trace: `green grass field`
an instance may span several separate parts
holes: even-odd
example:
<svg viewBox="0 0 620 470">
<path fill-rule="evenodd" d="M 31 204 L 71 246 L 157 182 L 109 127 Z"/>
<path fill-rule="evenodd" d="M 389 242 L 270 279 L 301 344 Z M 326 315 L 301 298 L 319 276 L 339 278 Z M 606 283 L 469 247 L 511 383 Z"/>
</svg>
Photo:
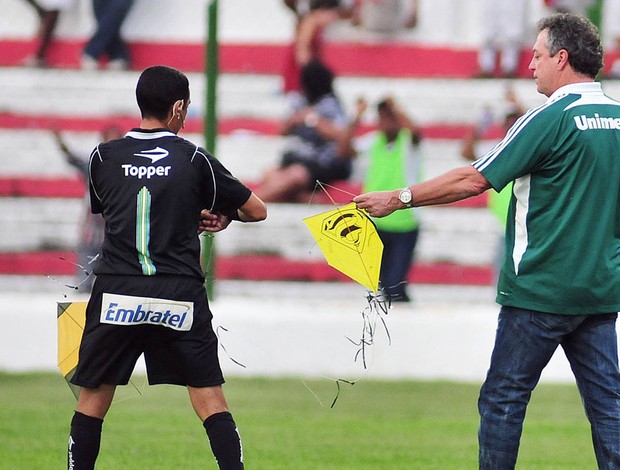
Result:
<svg viewBox="0 0 620 470">
<path fill-rule="evenodd" d="M 224 388 L 243 438 L 246 469 L 294 470 L 470 469 L 477 468 L 477 385 L 439 382 L 387 381 L 362 380 L 352 386 L 344 384 L 334 408 L 329 407 L 336 394 L 336 385 L 328 380 L 274 379 L 247 379 L 231 378 Z M 181 387 L 158 386 L 145 388 L 141 397 L 135 391 L 123 390 L 106 418 L 97 470 L 138 469 L 216 469 L 204 430 L 191 409 L 185 390 Z M 69 425 L 75 401 L 62 377 L 52 374 L 0 374 L 0 469 L 66 469 L 65 451 Z M 596 469 L 589 430 L 575 386 L 542 384 L 534 393 L 526 421 L 518 465 L 518 469 Z"/>
</svg>

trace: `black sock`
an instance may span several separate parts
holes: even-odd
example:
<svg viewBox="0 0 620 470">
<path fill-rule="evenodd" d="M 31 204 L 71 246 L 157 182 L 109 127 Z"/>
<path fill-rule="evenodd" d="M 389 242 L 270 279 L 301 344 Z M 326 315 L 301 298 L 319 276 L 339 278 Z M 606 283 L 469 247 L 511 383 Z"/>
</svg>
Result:
<svg viewBox="0 0 620 470">
<path fill-rule="evenodd" d="M 71 428 L 68 445 L 68 470 L 90 470 L 94 469 L 95 462 L 99 452 L 103 419 L 96 418 L 88 416 L 76 411 L 71 422 Z"/>
<path fill-rule="evenodd" d="M 244 470 L 243 454 L 240 436 L 231 413 L 227 412 L 220 412 L 212 415 L 203 421 L 203 425 L 206 430 L 210 443 L 212 451 L 221 470 Z"/>
</svg>

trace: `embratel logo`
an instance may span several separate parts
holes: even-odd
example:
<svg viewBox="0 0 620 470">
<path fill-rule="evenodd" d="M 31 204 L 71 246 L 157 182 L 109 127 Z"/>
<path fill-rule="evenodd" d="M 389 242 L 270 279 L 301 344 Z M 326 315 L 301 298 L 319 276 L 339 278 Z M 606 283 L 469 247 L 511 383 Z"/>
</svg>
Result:
<svg viewBox="0 0 620 470">
<path fill-rule="evenodd" d="M 105 293 L 103 297 L 100 318 L 101 323 L 123 326 L 132 326 L 146 324 L 164 326 L 179 331 L 190 331 L 193 321 L 193 302 L 185 302 L 155 298 L 147 298 Z"/>
</svg>

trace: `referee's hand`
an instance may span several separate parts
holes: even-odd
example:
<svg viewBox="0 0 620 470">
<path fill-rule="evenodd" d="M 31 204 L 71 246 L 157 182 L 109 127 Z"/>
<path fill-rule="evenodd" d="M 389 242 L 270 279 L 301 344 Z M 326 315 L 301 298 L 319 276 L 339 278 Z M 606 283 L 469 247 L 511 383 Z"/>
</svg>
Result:
<svg viewBox="0 0 620 470">
<path fill-rule="evenodd" d="M 198 233 L 200 234 L 204 232 L 212 232 L 210 233 L 218 232 L 227 228 L 231 221 L 227 216 L 218 213 L 212 212 L 206 209 L 202 209 L 200 216 L 200 219 L 198 229 Z"/>
</svg>

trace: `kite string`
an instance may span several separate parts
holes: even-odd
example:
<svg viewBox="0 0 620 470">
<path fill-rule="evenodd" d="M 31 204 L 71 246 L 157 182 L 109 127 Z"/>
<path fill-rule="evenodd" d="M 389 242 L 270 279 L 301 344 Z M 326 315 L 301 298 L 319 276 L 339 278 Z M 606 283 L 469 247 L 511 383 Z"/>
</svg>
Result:
<svg viewBox="0 0 620 470">
<path fill-rule="evenodd" d="M 232 357 L 219 334 L 220 330 L 227 332 L 234 337 L 234 333 L 229 333 L 229 329 L 218 325 L 216 328 L 216 333 L 218 336 L 218 343 L 230 361 L 236 365 L 245 369 L 247 369 L 246 365 Z M 325 405 L 319 396 L 307 382 L 302 375 L 298 377 L 298 378 L 306 390 L 310 393 L 320 406 L 324 408 Z M 289 356 L 278 352 L 269 350 L 255 343 L 253 345 L 256 351 L 260 350 L 268 356 L 277 356 L 281 358 Z M 334 382 L 338 385 L 338 390 L 336 395 L 332 402 L 331 407 L 333 407 L 340 393 L 340 387 L 337 382 L 354 383 L 344 379 L 336 379 L 325 376 L 321 377 Z M 296 370 L 304 368 L 297 361 L 294 365 Z M 252 343 L 252 341 L 244 340 L 245 345 Z"/>
<path fill-rule="evenodd" d="M 313 190 L 312 194 L 308 202 L 308 206 L 311 204 L 315 194 L 318 189 L 322 190 L 329 199 L 334 206 L 339 205 L 335 201 L 331 195 L 326 189 L 329 188 L 354 197 L 357 195 L 338 187 L 316 180 L 315 182 L 315 186 Z"/>
<path fill-rule="evenodd" d="M 147 375 L 140 376 L 142 384 L 138 386 L 133 374 L 132 375 L 129 380 L 129 383 L 140 397 L 144 396 L 144 391 L 147 385 Z M 137 398 L 137 396 L 130 395 L 123 397 L 119 397 L 115 395 L 114 399 L 114 403 L 117 403 Z"/>
<path fill-rule="evenodd" d="M 80 264 L 71 261 L 63 257 L 59 256 L 60 260 L 70 264 L 81 269 L 85 275 L 83 279 L 75 285 L 69 284 L 64 283 L 49 274 L 45 274 L 45 277 L 52 281 L 56 282 L 62 286 L 74 290 L 79 290 L 79 287 L 84 283 L 88 281 L 89 277 L 93 274 L 92 270 L 90 271 Z M 89 265 L 95 262 L 98 258 L 100 254 L 96 254 L 87 264 Z"/>
<path fill-rule="evenodd" d="M 377 314 L 380 309 L 386 314 L 390 306 L 385 307 L 385 302 L 380 299 L 380 294 L 376 294 L 368 292 L 367 299 L 369 303 L 362 312 L 363 321 L 362 334 L 359 342 L 355 342 L 351 338 L 347 337 L 350 342 L 360 347 L 353 358 L 355 363 L 361 354 L 363 366 L 365 371 L 364 376 L 369 372 L 366 356 L 367 347 L 371 347 L 374 343 L 377 318 L 371 319 L 370 316 L 374 310 Z M 336 208 L 339 209 L 338 205 L 331 195 L 327 190 L 327 188 L 355 197 L 355 194 L 332 185 L 317 180 L 308 204 L 311 204 L 318 188 L 322 190 Z M 325 376 L 323 377 L 336 383 L 336 393 L 331 403 L 330 408 L 334 407 L 341 393 L 341 384 L 346 384 L 352 386 L 364 377 L 363 376 L 353 380 L 349 380 L 341 378 L 334 378 Z M 228 333 L 228 329 L 219 325 L 216 332 L 223 351 L 232 362 L 245 369 L 246 365 L 233 358 L 226 348 L 219 334 L 220 330 L 224 331 Z M 317 394 L 306 382 L 302 377 L 299 378 L 304 386 L 314 397 L 321 406 L 325 406 Z M 385 329 L 390 345 L 391 343 L 391 337 L 385 321 L 379 313 L 378 316 Z M 213 244 L 211 244 L 211 250 L 207 257 L 207 270 L 212 261 L 213 249 Z M 344 221 L 348 229 L 351 229 L 348 219 Z M 369 276 L 369 272 L 364 265 L 367 276 Z M 364 213 L 370 222 L 374 224 L 370 218 Z M 206 234 L 206 236 L 213 237 L 213 234 Z M 358 256 L 362 255 L 358 250 Z"/>
<path fill-rule="evenodd" d="M 220 335 L 220 331 L 223 331 L 227 333 L 229 332 L 228 328 L 218 325 L 216 329 L 215 333 L 218 339 L 218 342 L 220 346 L 229 359 L 234 363 L 243 368 L 248 368 L 244 364 L 237 360 L 233 358 L 226 348 L 222 339 Z"/>
<path fill-rule="evenodd" d="M 321 377 L 334 383 L 336 387 L 336 391 L 329 406 L 331 409 L 335 406 L 342 392 L 342 384 L 353 386 L 359 381 L 366 377 L 370 370 L 372 365 L 368 361 L 368 348 L 374 346 L 374 339 L 377 329 L 377 318 L 371 318 L 373 311 L 379 318 L 382 312 L 387 315 L 387 311 L 388 307 L 385 300 L 373 293 L 369 292 L 366 297 L 369 304 L 362 312 L 363 320 L 363 327 L 361 344 L 357 343 L 350 338 L 345 336 L 350 342 L 361 347 L 354 355 L 354 362 L 356 362 L 361 355 L 362 358 L 364 373 L 355 379 L 336 378 L 323 375 Z M 223 331 L 234 337 L 235 333 L 229 331 L 229 329 L 220 325 L 216 327 L 219 345 L 222 349 L 230 361 L 246 370 L 251 369 L 239 360 L 232 357 L 220 332 Z M 302 384 L 314 398 L 321 407 L 325 408 L 326 406 L 317 393 L 303 377 L 298 377 Z M 260 350 L 268 356 L 289 357 L 289 355 L 283 354 L 277 351 L 269 350 L 263 345 L 254 343 L 253 346 L 256 350 Z M 390 345 L 391 343 L 391 337 L 384 319 L 380 318 L 386 332 Z M 295 370 L 303 369 L 304 366 L 295 361 Z M 253 342 L 246 339 L 242 342 L 247 345 Z"/>
<path fill-rule="evenodd" d="M 377 319 L 379 319 L 384 328 L 388 340 L 388 344 L 391 345 L 391 336 L 384 316 L 387 316 L 388 311 L 391 307 L 391 303 L 389 297 L 385 298 L 381 293 L 377 294 L 368 291 L 367 297 L 368 305 L 362 310 L 363 326 L 360 340 L 357 342 L 348 337 L 347 338 L 350 342 L 360 347 L 354 357 L 355 363 L 361 355 L 365 374 L 357 379 L 352 381 L 339 378 L 334 380 L 337 389 L 336 394 L 331 404 L 330 408 L 334 407 L 341 393 L 341 388 L 340 384 L 346 384 L 352 386 L 367 375 L 370 369 L 366 359 L 367 347 L 373 347 L 377 328 Z"/>
<path fill-rule="evenodd" d="M 366 352 L 366 348 L 374 345 L 375 337 L 377 329 L 377 322 L 380 321 L 385 331 L 388 341 L 391 346 L 391 336 L 385 319 L 391 306 L 391 301 L 380 293 L 376 294 L 372 292 L 368 292 L 367 298 L 368 304 L 361 313 L 363 323 L 362 328 L 361 337 L 358 342 L 348 337 L 347 338 L 351 343 L 359 347 L 354 357 L 355 362 L 361 357 L 364 369 L 367 369 Z"/>
</svg>

